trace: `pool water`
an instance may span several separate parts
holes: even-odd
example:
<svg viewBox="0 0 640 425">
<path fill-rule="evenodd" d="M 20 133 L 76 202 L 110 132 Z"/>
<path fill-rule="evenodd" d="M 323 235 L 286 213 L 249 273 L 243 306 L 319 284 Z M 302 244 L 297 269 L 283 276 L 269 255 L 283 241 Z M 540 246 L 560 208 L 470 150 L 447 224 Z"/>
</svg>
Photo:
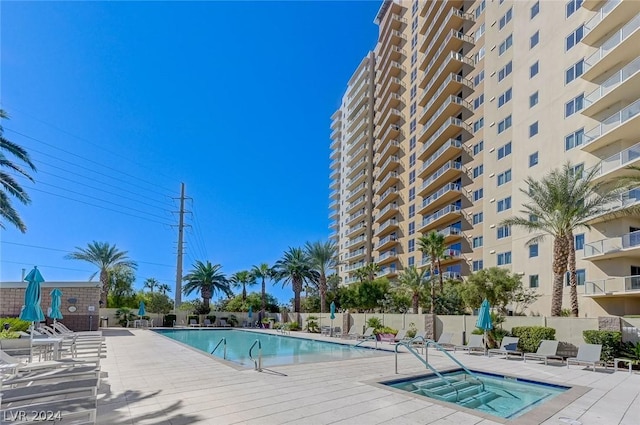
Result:
<svg viewBox="0 0 640 425">
<path fill-rule="evenodd" d="M 554 385 L 479 372 L 474 372 L 481 382 L 460 369 L 459 371 L 442 373 L 448 384 L 436 375 L 426 376 L 409 380 L 386 382 L 385 385 L 427 397 L 448 402 L 503 418 L 512 419 L 518 417 L 543 403 L 568 390 L 568 387 Z"/>
<path fill-rule="evenodd" d="M 391 355 L 387 352 L 363 347 L 356 348 L 347 344 L 334 343 L 315 340 L 240 330 L 217 330 L 195 329 L 193 330 L 157 330 L 156 332 L 180 342 L 210 354 L 222 338 L 226 338 L 226 359 L 247 367 L 253 367 L 254 363 L 249 359 L 249 350 L 256 340 L 260 340 L 262 348 L 262 363 L 263 367 L 361 358 L 385 355 Z M 212 355 L 223 359 L 223 346 L 221 343 Z M 253 350 L 253 358 L 257 360 L 258 350 L 256 345 Z"/>
</svg>

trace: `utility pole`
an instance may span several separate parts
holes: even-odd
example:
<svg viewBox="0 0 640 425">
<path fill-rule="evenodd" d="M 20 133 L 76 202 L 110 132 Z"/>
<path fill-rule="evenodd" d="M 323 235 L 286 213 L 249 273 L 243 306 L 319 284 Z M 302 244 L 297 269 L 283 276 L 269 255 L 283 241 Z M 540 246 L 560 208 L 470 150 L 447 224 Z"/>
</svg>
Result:
<svg viewBox="0 0 640 425">
<path fill-rule="evenodd" d="M 181 304 L 182 283 L 183 253 L 184 216 L 185 210 L 184 208 L 185 196 L 185 184 L 181 183 L 180 207 L 179 214 L 178 235 L 177 258 L 176 276 L 175 295 L 175 310 L 177 310 Z"/>
</svg>

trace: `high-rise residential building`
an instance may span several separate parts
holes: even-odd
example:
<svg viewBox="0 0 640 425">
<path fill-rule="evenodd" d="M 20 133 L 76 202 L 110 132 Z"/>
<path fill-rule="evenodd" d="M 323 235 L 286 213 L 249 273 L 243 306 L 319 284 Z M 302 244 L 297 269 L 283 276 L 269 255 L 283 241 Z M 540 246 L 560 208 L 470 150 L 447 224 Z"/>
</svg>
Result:
<svg viewBox="0 0 640 425">
<path fill-rule="evenodd" d="M 615 183 L 620 177 L 635 173 L 626 167 L 640 164 L 640 1 L 627 0 L 512 1 L 508 0 L 384 1 L 374 21 L 380 26 L 376 49 L 366 57 L 350 81 L 340 110 L 332 117 L 332 199 L 334 236 L 340 247 L 341 263 L 339 273 L 345 283 L 353 282 L 356 268 L 373 261 L 380 266 L 380 274 L 393 278 L 406 266 L 428 266 L 418 247 L 418 237 L 434 230 L 446 236 L 447 250 L 441 271 L 451 278 L 461 278 L 474 271 L 493 266 L 504 267 L 522 275 L 525 286 L 533 289 L 541 296 L 529 309 L 531 313 L 549 314 L 551 302 L 552 272 L 552 240 L 548 238 L 535 245 L 527 244 L 532 235 L 521 229 L 501 226 L 502 219 L 516 215 L 527 198 L 523 181 L 529 176 L 536 178 L 571 161 L 577 172 L 599 166 L 598 181 Z M 640 313 L 640 216 L 603 214 L 590 220 L 591 228 L 575 233 L 581 316 Z M 370 90 L 366 108 L 368 137 L 356 135 L 359 100 L 353 98 L 365 68 Z M 640 202 L 640 188 L 626 193 L 610 208 L 620 211 Z M 358 187 L 361 167 L 366 175 L 362 182 L 363 206 L 346 197 L 361 198 L 351 185 Z M 569 307 L 569 288 L 567 283 L 563 305 Z"/>
</svg>

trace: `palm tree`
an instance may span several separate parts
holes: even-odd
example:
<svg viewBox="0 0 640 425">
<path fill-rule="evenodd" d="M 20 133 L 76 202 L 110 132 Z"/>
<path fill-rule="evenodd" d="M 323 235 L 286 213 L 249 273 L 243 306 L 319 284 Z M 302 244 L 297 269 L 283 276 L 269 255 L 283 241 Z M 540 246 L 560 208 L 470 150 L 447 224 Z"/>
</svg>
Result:
<svg viewBox="0 0 640 425">
<path fill-rule="evenodd" d="M 110 284 L 110 276 L 116 269 L 121 268 L 137 269 L 137 263 L 129 259 L 127 251 L 122 251 L 118 250 L 115 244 L 111 245 L 106 242 L 101 242 L 93 241 L 87 245 L 87 248 L 76 247 L 76 251 L 69 254 L 64 258 L 69 259 L 86 261 L 98 267 L 99 271 L 92 274 L 90 280 L 99 272 L 102 287 L 101 298 L 102 305 L 106 307 Z"/>
<path fill-rule="evenodd" d="M 12 224 L 24 234 L 27 230 L 26 226 L 20 217 L 17 211 L 12 207 L 9 194 L 25 205 L 27 205 L 32 201 L 28 195 L 13 176 L 3 171 L 0 171 L 0 184 L 2 188 L 0 191 L 0 216 L 8 222 Z M 28 166 L 33 171 L 37 170 L 25 149 L 3 137 L 3 129 L 0 124 L 0 170 L 6 168 L 24 177 L 34 183 L 34 180 L 24 169 L 7 158 L 3 152 L 7 152 Z M 0 119 L 7 119 L 8 116 L 4 110 L 0 109 Z M 4 230 L 5 226 L 0 221 L 0 228 Z"/>
<path fill-rule="evenodd" d="M 369 274 L 365 266 L 362 267 L 357 269 L 354 272 L 355 277 L 362 283 L 366 280 Z"/>
<path fill-rule="evenodd" d="M 230 281 L 234 287 L 238 288 L 242 288 L 242 300 L 245 301 L 247 296 L 246 286 L 251 286 L 256 284 L 254 275 L 248 271 L 240 271 L 235 273 L 231 275 Z"/>
<path fill-rule="evenodd" d="M 412 297 L 413 314 L 418 314 L 419 302 L 421 293 L 425 286 L 425 277 L 426 269 L 419 270 L 414 266 L 410 266 L 398 275 L 398 282 L 400 287 L 408 291 Z"/>
<path fill-rule="evenodd" d="M 164 283 L 158 285 L 158 291 L 164 295 L 168 294 L 167 293 L 167 292 L 171 292 L 171 288 L 168 284 Z"/>
<path fill-rule="evenodd" d="M 369 280 L 369 281 L 373 281 L 381 270 L 381 267 L 376 263 L 370 263 L 363 267 L 365 268 L 366 273 Z"/>
<path fill-rule="evenodd" d="M 300 294 L 303 289 L 304 282 L 315 282 L 318 278 L 318 274 L 313 268 L 310 259 L 302 248 L 291 248 L 283 254 L 283 258 L 277 261 L 274 267 L 276 271 L 275 277 L 277 281 L 283 281 L 283 286 L 290 282 L 294 293 L 294 313 L 300 313 Z"/>
<path fill-rule="evenodd" d="M 220 291 L 227 295 L 231 294 L 229 282 L 225 275 L 221 271 L 222 266 L 218 264 L 213 265 L 208 261 L 204 262 L 197 260 L 193 265 L 193 269 L 182 279 L 187 282 L 183 287 L 183 293 L 187 296 L 191 294 L 195 291 L 200 291 L 201 296 L 205 307 L 208 311 L 210 308 L 210 301 L 216 291 Z"/>
<path fill-rule="evenodd" d="M 262 263 L 258 266 L 253 266 L 251 271 L 255 279 L 261 279 L 261 299 L 262 301 L 261 306 L 261 310 L 263 317 L 266 309 L 266 279 L 272 279 L 276 271 L 266 263 Z"/>
<path fill-rule="evenodd" d="M 435 231 L 432 231 L 427 234 L 420 237 L 418 241 L 420 250 L 423 254 L 429 258 L 430 262 L 430 279 L 432 280 L 431 289 L 431 300 L 430 313 L 435 314 L 435 284 L 433 281 L 435 278 L 436 270 L 438 271 L 438 275 L 440 288 L 440 292 L 444 293 L 444 286 L 441 268 L 441 261 L 445 256 L 446 247 L 444 235 L 441 234 Z"/>
<path fill-rule="evenodd" d="M 154 288 L 160 285 L 157 279 L 153 278 L 147 278 L 144 283 L 143 286 L 143 288 L 148 288 L 152 293 L 154 290 Z"/>
<path fill-rule="evenodd" d="M 538 235 L 527 241 L 527 245 L 536 244 L 548 236 L 553 237 L 553 261 L 552 266 L 554 277 L 552 295 L 551 316 L 561 316 L 564 274 L 568 268 L 570 273 L 571 305 L 572 315 L 578 317 L 577 279 L 575 266 L 574 231 L 581 228 L 591 229 L 587 221 L 592 217 L 606 211 L 608 205 L 619 197 L 621 189 L 607 188 L 603 182 L 593 183 L 600 170 L 600 166 L 578 172 L 571 163 L 567 163 L 561 168 L 552 170 L 539 180 L 528 177 L 525 181 L 527 189 L 519 189 L 529 198 L 520 212 L 526 217 L 513 217 L 502 221 L 501 225 L 518 226 Z"/>
<path fill-rule="evenodd" d="M 324 314 L 326 307 L 327 277 L 327 272 L 331 269 L 335 268 L 337 263 L 337 247 L 334 241 L 321 242 L 320 241 L 312 243 L 306 242 L 305 249 L 307 254 L 311 261 L 312 266 L 319 276 L 318 281 L 318 286 L 320 298 L 320 312 Z"/>
</svg>

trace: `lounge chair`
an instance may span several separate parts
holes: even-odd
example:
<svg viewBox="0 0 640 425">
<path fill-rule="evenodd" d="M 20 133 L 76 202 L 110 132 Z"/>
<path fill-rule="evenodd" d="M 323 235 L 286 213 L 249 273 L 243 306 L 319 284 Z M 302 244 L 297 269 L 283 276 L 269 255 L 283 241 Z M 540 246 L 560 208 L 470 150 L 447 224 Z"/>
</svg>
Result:
<svg viewBox="0 0 640 425">
<path fill-rule="evenodd" d="M 321 329 L 321 335 L 329 336 L 331 333 L 331 327 L 329 326 L 322 326 Z"/>
<path fill-rule="evenodd" d="M 454 346 L 454 353 L 458 350 L 467 351 L 469 354 L 475 351 L 479 351 L 484 353 L 485 349 L 484 341 L 483 339 L 483 335 L 478 335 L 472 334 L 469 339 L 468 343 L 466 345 L 462 345 Z"/>
<path fill-rule="evenodd" d="M 602 345 L 598 344 L 583 344 L 579 346 L 578 352 L 576 357 L 570 358 L 567 359 L 567 367 L 568 369 L 570 364 L 580 364 L 591 365 L 595 372 L 596 365 L 602 364 L 602 361 L 600 360 Z"/>
<path fill-rule="evenodd" d="M 521 351 L 518 351 L 517 346 L 520 338 L 514 337 L 503 337 L 501 343 L 500 348 L 488 350 L 488 355 L 490 358 L 492 354 L 504 355 L 507 360 L 511 354 L 522 358 L 523 354 Z"/>
<path fill-rule="evenodd" d="M 546 366 L 549 359 L 554 359 L 558 360 L 563 361 L 562 356 L 557 356 L 558 341 L 552 340 L 542 340 L 539 345 L 535 353 L 524 353 L 523 357 L 526 364 L 527 359 L 538 360 L 544 360 L 544 363 Z"/>
<path fill-rule="evenodd" d="M 357 330 L 356 325 L 353 325 L 349 330 L 346 336 L 348 340 L 349 339 L 357 339 L 359 334 L 358 334 Z"/>
<path fill-rule="evenodd" d="M 424 347 L 424 345 L 426 338 L 426 332 L 424 331 L 419 331 L 421 332 L 417 332 L 415 336 L 411 340 L 411 345 L 413 346 L 417 346 Z"/>
<path fill-rule="evenodd" d="M 342 336 L 342 332 L 341 327 L 337 326 L 333 328 L 333 332 L 332 336 L 335 337 L 340 337 Z"/>
<path fill-rule="evenodd" d="M 393 340 L 391 343 L 395 343 L 402 342 L 409 340 L 410 338 L 407 337 L 407 331 L 406 329 L 402 329 L 398 331 Z"/>
<path fill-rule="evenodd" d="M 228 323 L 227 323 L 226 319 L 220 319 L 220 326 L 223 327 L 230 327 L 232 326 Z"/>
<path fill-rule="evenodd" d="M 440 335 L 440 336 L 437 342 L 438 345 L 445 349 L 453 349 L 455 345 L 451 342 L 453 338 L 453 333 L 449 332 L 445 332 Z"/>
<path fill-rule="evenodd" d="M 372 327 L 370 327 L 365 330 L 364 334 L 360 335 L 358 335 L 357 339 L 362 340 L 375 340 L 376 338 L 376 336 L 374 334 L 374 330 L 376 330 Z"/>
<path fill-rule="evenodd" d="M 189 324 L 190 327 L 199 327 L 201 326 L 197 321 L 196 319 L 190 319 Z"/>
<path fill-rule="evenodd" d="M 211 321 L 210 319 L 204 319 L 204 323 L 203 323 L 205 327 L 213 327 L 214 325 Z"/>
</svg>

